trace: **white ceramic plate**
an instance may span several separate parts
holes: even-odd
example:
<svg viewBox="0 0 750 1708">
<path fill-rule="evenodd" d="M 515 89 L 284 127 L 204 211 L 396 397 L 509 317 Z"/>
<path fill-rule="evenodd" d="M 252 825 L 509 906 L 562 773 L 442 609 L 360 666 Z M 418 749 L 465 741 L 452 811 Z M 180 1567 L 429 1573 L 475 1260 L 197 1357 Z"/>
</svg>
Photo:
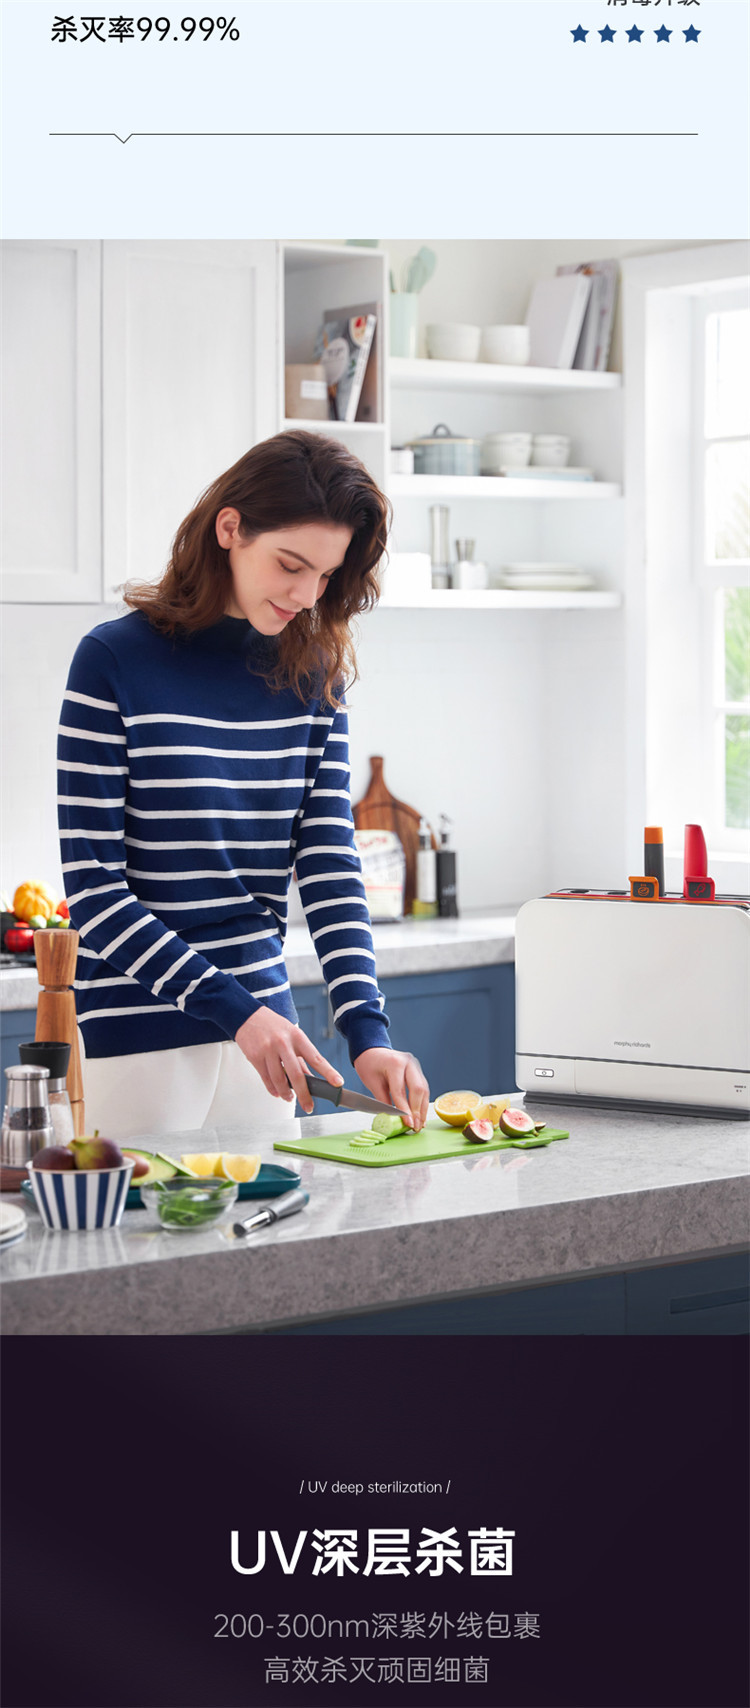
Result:
<svg viewBox="0 0 750 1708">
<path fill-rule="evenodd" d="M 22 1208 L 7 1204 L 0 1204 L 0 1246 L 5 1246 L 24 1236 L 27 1230 L 27 1220 L 25 1212 Z"/>
</svg>

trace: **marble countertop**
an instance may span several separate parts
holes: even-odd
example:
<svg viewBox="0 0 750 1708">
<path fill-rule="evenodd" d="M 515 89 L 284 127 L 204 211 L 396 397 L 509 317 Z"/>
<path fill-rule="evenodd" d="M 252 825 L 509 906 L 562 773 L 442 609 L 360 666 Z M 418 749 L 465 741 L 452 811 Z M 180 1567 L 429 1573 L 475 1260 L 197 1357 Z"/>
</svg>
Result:
<svg viewBox="0 0 750 1708">
<path fill-rule="evenodd" d="M 410 918 L 393 924 L 374 926 L 373 933 L 378 975 L 384 977 L 463 968 L 515 960 L 515 921 L 518 905 L 496 910 L 465 914 L 457 919 L 414 920 Z M 292 924 L 288 929 L 285 947 L 285 959 L 291 984 L 299 986 L 323 984 L 321 970 L 306 924 Z M 24 1010 L 36 1007 L 38 987 L 36 967 L 0 968 L 0 1011 Z"/>
<path fill-rule="evenodd" d="M 143 1211 L 126 1212 L 119 1229 L 79 1234 L 47 1233 L 30 1205 L 27 1236 L 0 1255 L 4 1334 L 191 1334 L 255 1329 L 351 1313 L 355 1333 L 357 1311 L 676 1261 L 742 1248 L 748 1239 L 748 1124 L 664 1114 L 638 1115 L 540 1104 L 529 1098 L 526 1106 L 541 1119 L 569 1129 L 569 1140 L 527 1153 L 513 1150 L 377 1170 L 301 1157 L 298 1165 L 311 1200 L 304 1212 L 241 1241 L 232 1236 L 232 1220 L 204 1232 L 174 1234 L 144 1226 Z M 172 1153 L 209 1148 L 259 1151 L 265 1161 L 294 1164 L 288 1153 L 273 1151 L 273 1130 L 174 1134 L 157 1147 Z M 352 1114 L 327 1113 L 298 1123 L 303 1136 L 352 1131 Z"/>
</svg>

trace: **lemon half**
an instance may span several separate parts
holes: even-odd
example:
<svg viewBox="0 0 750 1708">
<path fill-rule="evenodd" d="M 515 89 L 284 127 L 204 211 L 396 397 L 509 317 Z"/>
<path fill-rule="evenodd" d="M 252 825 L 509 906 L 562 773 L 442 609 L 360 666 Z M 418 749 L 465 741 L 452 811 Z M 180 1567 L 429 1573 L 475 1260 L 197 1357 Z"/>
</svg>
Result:
<svg viewBox="0 0 750 1708">
<path fill-rule="evenodd" d="M 447 1124 L 454 1127 L 463 1127 L 475 1114 L 482 1101 L 480 1095 L 473 1091 L 462 1091 L 448 1092 L 435 1100 L 434 1109 L 439 1118 Z"/>
</svg>

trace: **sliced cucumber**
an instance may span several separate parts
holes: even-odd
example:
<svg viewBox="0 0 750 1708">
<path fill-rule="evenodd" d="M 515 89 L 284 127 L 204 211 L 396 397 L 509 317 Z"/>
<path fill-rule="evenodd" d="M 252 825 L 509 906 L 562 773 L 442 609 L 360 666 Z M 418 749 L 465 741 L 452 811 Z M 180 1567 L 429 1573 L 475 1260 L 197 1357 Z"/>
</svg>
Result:
<svg viewBox="0 0 750 1708">
<path fill-rule="evenodd" d="M 382 1135 L 386 1140 L 403 1134 L 411 1130 L 407 1128 L 399 1115 L 392 1115 L 381 1113 L 374 1118 L 372 1125 L 373 1131 Z"/>
</svg>

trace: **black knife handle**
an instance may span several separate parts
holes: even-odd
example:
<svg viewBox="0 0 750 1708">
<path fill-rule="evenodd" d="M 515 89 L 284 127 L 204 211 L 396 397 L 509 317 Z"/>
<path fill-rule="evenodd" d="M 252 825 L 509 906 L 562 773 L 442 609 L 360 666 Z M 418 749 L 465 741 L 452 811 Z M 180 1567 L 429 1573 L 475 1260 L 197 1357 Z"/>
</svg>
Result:
<svg viewBox="0 0 750 1708">
<path fill-rule="evenodd" d="M 335 1086 L 321 1077 L 306 1074 L 305 1078 L 311 1095 L 328 1101 L 338 1106 L 343 1086 Z"/>
</svg>

